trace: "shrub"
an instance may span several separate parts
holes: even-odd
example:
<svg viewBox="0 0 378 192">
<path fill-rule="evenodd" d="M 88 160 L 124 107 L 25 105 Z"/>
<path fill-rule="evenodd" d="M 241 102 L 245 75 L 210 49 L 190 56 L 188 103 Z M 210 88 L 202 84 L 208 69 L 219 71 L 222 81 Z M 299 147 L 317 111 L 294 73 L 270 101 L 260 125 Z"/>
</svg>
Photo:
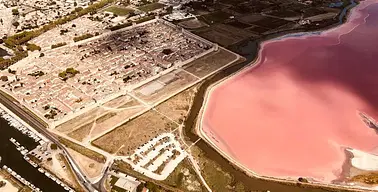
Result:
<svg viewBox="0 0 378 192">
<path fill-rule="evenodd" d="M 17 27 L 21 24 L 20 23 L 16 21 L 17 22 L 13 22 L 12 25 L 16 27 Z"/>
<path fill-rule="evenodd" d="M 41 51 L 41 47 L 35 44 L 27 44 L 27 50 L 32 51 L 37 51 L 35 50 Z"/>
<path fill-rule="evenodd" d="M 54 143 L 53 142 L 50 146 L 50 149 L 55 150 L 58 148 L 56 144 Z"/>
<path fill-rule="evenodd" d="M 51 45 L 51 49 L 53 49 L 67 45 L 67 43 L 65 42 L 61 42 L 63 43 L 59 43 L 57 44 Z"/>
<path fill-rule="evenodd" d="M 89 34 L 85 34 L 78 37 L 74 37 L 73 39 L 75 43 L 76 42 L 90 38 L 94 36 L 95 35 Z"/>
<path fill-rule="evenodd" d="M 12 14 L 15 15 L 19 15 L 19 13 L 18 9 L 12 9 Z"/>
</svg>

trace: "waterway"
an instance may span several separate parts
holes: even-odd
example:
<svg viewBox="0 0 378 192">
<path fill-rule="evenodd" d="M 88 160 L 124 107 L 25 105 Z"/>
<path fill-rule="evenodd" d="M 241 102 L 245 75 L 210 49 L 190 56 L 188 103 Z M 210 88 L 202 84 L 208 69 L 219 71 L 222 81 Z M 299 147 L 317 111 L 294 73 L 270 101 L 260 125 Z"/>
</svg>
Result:
<svg viewBox="0 0 378 192">
<path fill-rule="evenodd" d="M 0 117 L 0 156 L 2 157 L 2 161 L 0 163 L 0 168 L 4 165 L 9 167 L 16 172 L 22 177 L 33 184 L 44 192 L 66 192 L 63 188 L 47 177 L 23 159 L 23 155 L 17 150 L 15 145 L 9 141 L 10 138 L 14 138 L 23 146 L 29 150 L 33 149 L 39 144 L 34 142 L 34 140 L 28 137 L 9 125 L 8 125 L 7 121 Z"/>
</svg>

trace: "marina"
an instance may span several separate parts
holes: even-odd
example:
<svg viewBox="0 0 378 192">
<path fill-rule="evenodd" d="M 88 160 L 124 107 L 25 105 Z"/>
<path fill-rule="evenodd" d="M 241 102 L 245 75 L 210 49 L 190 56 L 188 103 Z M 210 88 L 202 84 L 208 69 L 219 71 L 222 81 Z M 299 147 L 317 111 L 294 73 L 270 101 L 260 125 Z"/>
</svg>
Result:
<svg viewBox="0 0 378 192">
<path fill-rule="evenodd" d="M 0 166 L 23 184 L 28 186 L 35 191 L 48 191 L 61 192 L 68 191 L 72 192 L 75 190 L 72 189 L 46 170 L 42 168 L 38 168 L 38 164 L 31 159 L 35 157 L 32 152 L 36 150 L 40 150 L 42 147 L 47 145 L 49 141 L 36 131 L 28 129 L 26 125 L 25 125 L 5 111 L 6 110 L 0 108 L 0 155 L 1 157 Z"/>
</svg>

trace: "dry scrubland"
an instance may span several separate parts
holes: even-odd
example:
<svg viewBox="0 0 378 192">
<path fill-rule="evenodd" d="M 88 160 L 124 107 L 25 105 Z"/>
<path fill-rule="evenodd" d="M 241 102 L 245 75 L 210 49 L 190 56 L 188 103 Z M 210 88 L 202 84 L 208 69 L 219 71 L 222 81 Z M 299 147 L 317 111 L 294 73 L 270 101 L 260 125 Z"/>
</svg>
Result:
<svg viewBox="0 0 378 192">
<path fill-rule="evenodd" d="M 202 150 L 195 145 L 191 147 L 191 153 L 195 159 L 199 162 L 199 167 L 200 165 L 202 175 L 204 178 L 206 182 L 213 191 L 226 191 L 241 192 L 245 192 L 245 187 L 243 183 L 236 180 L 227 172 L 223 170 L 221 166 L 214 161 L 209 158 Z"/>
<path fill-rule="evenodd" d="M 197 86 L 194 86 L 180 93 L 166 101 L 157 106 L 156 109 L 158 111 L 169 117 L 174 121 L 178 123 L 182 123 L 186 116 L 196 92 Z"/>
<path fill-rule="evenodd" d="M 237 58 L 237 56 L 230 52 L 223 49 L 219 49 L 217 52 L 213 52 L 190 63 L 185 67 L 185 70 L 199 77 L 203 77 L 212 72 L 226 65 L 230 62 Z"/>
<path fill-rule="evenodd" d="M 176 168 L 169 176 L 166 180 L 162 181 L 167 184 L 178 188 L 184 191 L 193 192 L 199 192 L 206 191 L 206 188 L 203 187 L 199 178 L 198 177 L 189 160 L 186 159 L 180 163 Z"/>
<path fill-rule="evenodd" d="M 116 153 L 118 150 L 118 155 L 130 155 L 136 148 L 145 143 L 157 135 L 164 132 L 168 132 L 176 128 L 177 128 L 177 124 L 168 119 L 164 116 L 153 110 L 151 110 L 139 116 L 120 126 L 111 132 L 101 137 L 93 142 L 94 145 L 110 153 Z"/>
</svg>

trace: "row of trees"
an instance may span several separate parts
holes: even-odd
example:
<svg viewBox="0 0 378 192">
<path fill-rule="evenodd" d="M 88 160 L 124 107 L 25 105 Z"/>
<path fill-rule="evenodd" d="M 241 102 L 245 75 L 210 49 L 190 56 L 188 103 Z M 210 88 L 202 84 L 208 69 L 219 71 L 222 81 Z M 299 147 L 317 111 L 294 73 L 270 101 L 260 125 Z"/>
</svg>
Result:
<svg viewBox="0 0 378 192">
<path fill-rule="evenodd" d="M 73 38 L 74 42 L 76 42 L 90 38 L 94 36 L 95 35 L 93 35 L 89 33 L 76 37 Z"/>
</svg>

